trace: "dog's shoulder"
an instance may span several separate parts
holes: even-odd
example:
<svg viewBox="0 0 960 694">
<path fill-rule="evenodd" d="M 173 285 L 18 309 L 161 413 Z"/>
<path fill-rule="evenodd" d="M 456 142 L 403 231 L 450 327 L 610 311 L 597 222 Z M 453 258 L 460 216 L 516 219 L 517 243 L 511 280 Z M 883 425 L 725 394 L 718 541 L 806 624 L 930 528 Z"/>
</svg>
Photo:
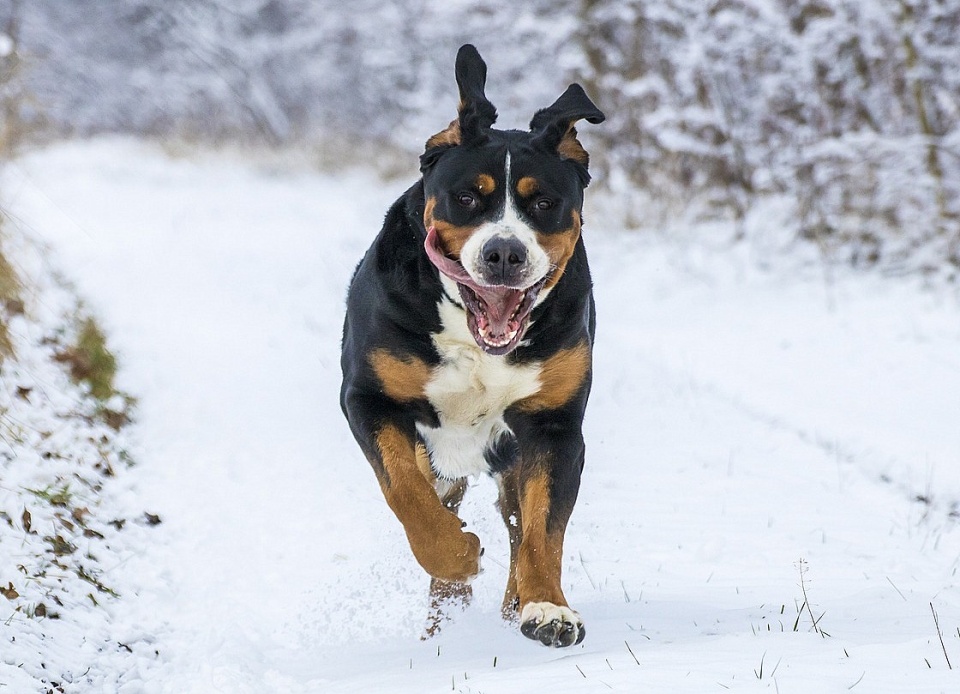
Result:
<svg viewBox="0 0 960 694">
<path fill-rule="evenodd" d="M 385 395 L 392 400 L 413 408 L 424 421 L 435 421 L 436 415 L 426 402 L 422 388 L 438 358 L 430 335 L 442 329 L 438 309 L 442 288 L 423 251 L 424 231 L 418 221 L 423 209 L 422 185 L 419 181 L 398 198 L 388 210 L 381 229 L 354 272 L 347 294 L 340 365 L 344 376 L 341 392 L 341 404 L 346 411 L 349 400 L 367 403 L 369 394 Z M 380 406 L 355 404 L 356 408 L 374 417 Z"/>
<path fill-rule="evenodd" d="M 440 329 L 437 305 L 442 293 L 440 282 L 423 251 L 424 231 L 419 220 L 423 212 L 423 184 L 418 181 L 396 200 L 386 214 L 382 228 L 355 270 L 348 289 L 345 338 L 354 340 L 353 352 L 368 351 L 377 347 L 403 349 L 409 335 L 429 333 Z"/>
</svg>

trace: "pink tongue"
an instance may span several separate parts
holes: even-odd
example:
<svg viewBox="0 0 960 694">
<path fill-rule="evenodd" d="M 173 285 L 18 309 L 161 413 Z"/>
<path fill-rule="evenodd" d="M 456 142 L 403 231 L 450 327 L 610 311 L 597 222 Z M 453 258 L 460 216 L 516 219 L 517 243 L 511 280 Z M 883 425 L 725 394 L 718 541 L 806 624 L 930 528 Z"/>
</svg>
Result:
<svg viewBox="0 0 960 694">
<path fill-rule="evenodd" d="M 505 287 L 477 287 L 471 283 L 470 287 L 481 298 L 485 305 L 486 319 L 481 315 L 476 316 L 482 328 L 489 326 L 489 334 L 491 338 L 498 339 L 505 337 L 511 329 L 510 325 L 510 318 L 523 299 L 524 295 L 522 291 Z"/>
<path fill-rule="evenodd" d="M 457 282 L 468 284 L 473 287 L 472 281 L 461 264 L 457 261 L 449 259 L 439 246 L 439 238 L 434 227 L 430 226 L 424 245 L 427 254 L 432 263 L 442 272 L 449 277 Z"/>
<path fill-rule="evenodd" d="M 430 260 L 440 271 L 455 281 L 468 287 L 476 293 L 485 304 L 486 319 L 482 314 L 474 314 L 481 328 L 489 328 L 489 335 L 494 338 L 501 338 L 510 331 L 509 323 L 511 317 L 524 298 L 524 291 L 502 286 L 482 286 L 475 283 L 460 263 L 447 257 L 439 246 L 439 238 L 434 227 L 429 227 L 424 246 Z"/>
</svg>

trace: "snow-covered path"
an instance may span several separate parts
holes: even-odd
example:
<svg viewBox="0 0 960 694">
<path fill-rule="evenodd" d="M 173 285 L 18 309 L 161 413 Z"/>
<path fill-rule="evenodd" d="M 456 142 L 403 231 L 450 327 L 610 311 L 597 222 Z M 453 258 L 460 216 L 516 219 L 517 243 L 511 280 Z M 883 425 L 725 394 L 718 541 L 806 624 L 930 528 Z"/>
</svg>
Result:
<svg viewBox="0 0 960 694">
<path fill-rule="evenodd" d="M 588 469 L 566 541 L 565 590 L 589 627 L 582 647 L 550 652 L 498 623 L 507 549 L 489 481 L 479 480 L 463 511 L 487 548 L 472 607 L 436 639 L 420 643 L 427 585 L 346 427 L 337 402 L 343 295 L 352 268 L 376 232 L 387 205 L 409 182 L 383 183 L 369 174 L 276 173 L 229 156 L 175 161 L 142 144 L 110 141 L 64 145 L 25 158 L 5 173 L 5 208 L 54 248 L 62 266 L 104 321 L 123 363 L 121 387 L 140 397 L 137 460 L 143 504 L 163 516 L 157 543 L 120 570 L 139 573 L 144 589 L 115 615 L 118 624 L 152 625 L 159 657 L 131 692 L 441 692 L 616 691 L 957 692 L 960 675 L 948 670 L 929 606 L 934 603 L 953 666 L 960 668 L 960 535 L 954 502 L 960 499 L 960 313 L 956 299 L 923 293 L 908 284 L 840 274 L 831 285 L 794 271 L 786 277 L 758 274 L 747 261 L 682 250 L 667 242 L 599 230 L 591 221 L 586 230 L 600 314 L 595 384 L 587 421 Z M 828 638 L 815 633 L 803 602 L 800 567 L 814 614 Z"/>
</svg>

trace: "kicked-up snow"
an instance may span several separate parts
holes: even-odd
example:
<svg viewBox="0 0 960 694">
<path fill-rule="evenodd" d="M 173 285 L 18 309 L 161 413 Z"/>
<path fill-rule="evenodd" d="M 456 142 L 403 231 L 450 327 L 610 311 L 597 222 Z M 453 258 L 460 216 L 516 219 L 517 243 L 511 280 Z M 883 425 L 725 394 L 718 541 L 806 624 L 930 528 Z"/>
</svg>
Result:
<svg viewBox="0 0 960 694">
<path fill-rule="evenodd" d="M 124 558 L 110 572 L 123 588 L 103 627 L 132 649 L 90 661 L 95 671 L 66 691 L 98 691 L 194 693 L 461 692 L 602 691 L 953 692 L 959 684 L 960 631 L 960 304 L 950 290 L 924 290 L 911 281 L 795 267 L 760 273 L 743 246 L 724 253 L 618 230 L 590 196 L 585 237 L 594 273 L 599 317 L 594 384 L 586 425 L 587 467 L 565 543 L 564 590 L 588 627 L 582 646 L 548 651 L 498 618 L 508 551 L 491 481 L 479 478 L 469 491 L 462 514 L 487 548 L 473 603 L 434 639 L 420 641 L 427 610 L 427 583 L 339 411 L 339 340 L 347 281 L 392 200 L 414 179 L 385 183 L 363 170 L 322 173 L 271 167 L 236 154 L 175 159 L 137 142 L 109 140 L 60 145 L 15 161 L 3 175 L 3 205 L 20 232 L 40 238 L 106 328 L 121 363 L 119 388 L 139 398 L 137 422 L 127 436 L 136 466 L 124 472 L 122 503 L 160 514 L 161 526 L 111 538 Z M 0 596 L 0 691 L 46 691 L 39 662 L 52 671 L 78 660 L 75 652 L 38 652 L 20 619 L 8 619 Z M 94 607 L 79 600 L 62 619 L 88 624 Z M 0 581 L 17 568 L 2 554 Z"/>
</svg>

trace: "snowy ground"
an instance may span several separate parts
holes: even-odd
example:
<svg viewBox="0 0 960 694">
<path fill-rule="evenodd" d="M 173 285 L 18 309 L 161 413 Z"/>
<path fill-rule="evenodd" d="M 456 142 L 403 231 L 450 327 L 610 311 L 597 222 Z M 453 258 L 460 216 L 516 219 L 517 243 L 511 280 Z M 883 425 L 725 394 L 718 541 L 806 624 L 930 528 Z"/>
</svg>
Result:
<svg viewBox="0 0 960 694">
<path fill-rule="evenodd" d="M 473 605 L 438 638 L 421 643 L 427 585 L 337 407 L 339 338 L 345 283 L 376 231 L 387 205 L 410 181 L 385 184 L 360 171 L 333 175 L 273 171 L 232 156 L 171 160 L 148 146 L 119 140 L 61 145 L 12 164 L 2 178 L 3 204 L 22 228 L 48 242 L 108 331 L 123 363 L 120 387 L 140 397 L 132 476 L 140 505 L 162 515 L 163 525 L 132 536 L 121 584 L 129 587 L 110 619 L 138 659 L 126 673 L 121 658 L 90 658 L 91 675 L 123 692 L 227 693 L 624 691 L 953 692 L 960 688 L 960 673 L 949 671 L 930 607 L 936 608 L 947 654 L 960 670 L 960 306 L 955 296 L 918 289 L 909 282 L 838 273 L 829 284 L 821 272 L 757 273 L 748 248 L 724 254 L 599 228 L 600 210 L 589 212 L 586 236 L 594 270 L 600 318 L 594 389 L 586 426 L 588 458 L 582 491 L 566 539 L 564 588 L 589 628 L 582 647 L 549 651 L 499 623 L 498 608 L 505 577 L 506 543 L 488 479 L 474 485 L 463 513 L 487 547 Z M 10 663 L 43 659 L 52 672 L 69 658 L 31 652 L 7 639 L 18 623 L 1 624 L 0 693 L 17 677 Z M 817 633 L 803 604 L 803 588 L 824 635 Z"/>
</svg>

